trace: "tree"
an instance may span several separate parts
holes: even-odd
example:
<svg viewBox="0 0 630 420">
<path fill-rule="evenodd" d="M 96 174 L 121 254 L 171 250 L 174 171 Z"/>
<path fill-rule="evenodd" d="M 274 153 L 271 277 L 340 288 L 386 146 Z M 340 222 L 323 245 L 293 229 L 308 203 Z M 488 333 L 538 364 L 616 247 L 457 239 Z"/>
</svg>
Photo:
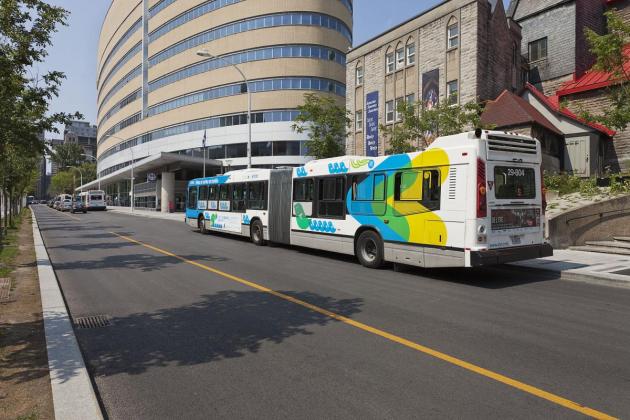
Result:
<svg viewBox="0 0 630 420">
<path fill-rule="evenodd" d="M 624 130 L 630 123 L 630 74 L 628 70 L 630 66 L 630 24 L 625 23 L 622 17 L 612 9 L 606 13 L 608 32 L 602 35 L 598 34 L 592 30 L 586 29 L 586 35 L 591 52 L 595 55 L 596 59 L 593 69 L 609 73 L 614 84 L 607 88 L 607 95 L 611 105 L 602 114 L 594 114 L 578 106 L 579 115 L 587 121 L 597 122 L 617 130 Z"/>
<path fill-rule="evenodd" d="M 350 125 L 349 113 L 344 107 L 337 105 L 336 101 L 331 97 L 308 93 L 304 95 L 304 105 L 298 106 L 299 114 L 295 119 L 292 129 L 298 133 L 308 132 L 309 139 L 306 143 L 309 155 L 319 159 L 339 156 L 343 154 L 345 149 L 344 144 L 346 138 L 348 134 L 347 130 Z"/>
<path fill-rule="evenodd" d="M 51 153 L 51 160 L 57 164 L 61 168 L 63 168 L 72 165 L 78 165 L 86 159 L 82 155 L 84 152 L 83 148 L 79 145 L 75 143 L 67 143 L 56 146 Z"/>
<path fill-rule="evenodd" d="M 74 185 L 76 175 L 73 172 L 73 170 L 63 170 L 52 176 L 50 186 L 50 193 L 54 195 L 65 194 L 73 194 L 74 190 L 75 184 Z"/>
<path fill-rule="evenodd" d="M 45 152 L 46 146 L 40 141 L 39 136 L 44 131 L 58 132 L 54 124 L 68 122 L 72 119 L 82 119 L 81 114 L 49 113 L 49 102 L 59 94 L 59 87 L 65 76 L 62 72 L 52 71 L 39 76 L 34 68 L 45 59 L 52 35 L 60 24 L 65 26 L 68 12 L 62 8 L 50 5 L 41 0 L 1 0 L 0 5 L 0 190 L 4 202 L 9 204 L 9 219 L 17 210 L 16 204 L 20 198 L 15 194 L 23 194 L 19 187 L 22 180 L 29 179 L 39 162 L 39 157 Z M 7 226 L 6 212 L 4 226 Z"/>
<path fill-rule="evenodd" d="M 483 105 L 473 101 L 463 105 L 455 104 L 448 104 L 446 100 L 442 101 L 430 109 L 418 110 L 422 103 L 399 103 L 397 111 L 400 120 L 391 125 L 381 125 L 380 129 L 383 135 L 388 138 L 389 147 L 386 151 L 387 154 L 395 154 L 406 153 L 416 150 L 422 150 L 429 146 L 436 137 L 456 134 L 472 128 L 493 128 L 481 125 L 481 114 L 483 110 Z"/>
</svg>

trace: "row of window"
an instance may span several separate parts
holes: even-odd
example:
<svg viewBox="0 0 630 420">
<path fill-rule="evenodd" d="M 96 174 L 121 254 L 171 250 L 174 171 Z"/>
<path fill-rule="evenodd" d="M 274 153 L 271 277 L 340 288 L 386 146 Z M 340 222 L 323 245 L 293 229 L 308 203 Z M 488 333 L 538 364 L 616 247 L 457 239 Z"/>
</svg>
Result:
<svg viewBox="0 0 630 420">
<path fill-rule="evenodd" d="M 128 105 L 132 103 L 141 97 L 141 89 L 138 89 L 125 97 L 109 109 L 107 113 L 103 117 L 100 121 L 101 126 L 108 120 L 122 109 Z"/>
<path fill-rule="evenodd" d="M 133 46 L 112 68 L 108 73 L 101 84 L 101 88 L 107 84 L 123 66 L 138 54 L 142 49 L 142 42 L 139 42 Z"/>
<path fill-rule="evenodd" d="M 182 25 L 201 16 L 223 7 L 243 1 L 244 0 L 211 0 L 193 8 L 173 18 L 157 28 L 149 34 L 149 42 L 152 42 L 169 32 Z"/>
<path fill-rule="evenodd" d="M 232 65 L 237 65 L 242 63 L 280 58 L 313 58 L 334 61 L 343 66 L 346 64 L 346 56 L 338 50 L 321 46 L 311 45 L 282 45 L 270 47 L 254 49 L 226 55 L 219 58 L 213 58 L 173 72 L 157 79 L 149 83 L 149 90 L 153 91 L 167 85 L 193 76 L 199 74 Z"/>
<path fill-rule="evenodd" d="M 285 90 L 313 90 L 331 92 L 343 97 L 345 97 L 345 85 L 332 80 L 320 78 L 303 78 L 293 77 L 291 78 L 277 78 L 252 81 L 247 84 L 241 83 L 218 87 L 173 99 L 154 106 L 150 107 L 148 111 L 148 116 L 153 116 L 185 106 L 220 98 L 239 95 L 247 93 L 248 87 L 252 93 Z M 103 134 L 102 139 L 140 121 L 141 119 L 141 113 L 136 113 L 111 127 Z"/>
<path fill-rule="evenodd" d="M 261 142 L 252 142 L 252 157 L 288 156 L 306 156 L 308 153 L 306 142 L 294 141 L 265 141 Z M 235 144 L 211 146 L 207 147 L 206 156 L 210 159 L 226 159 L 247 157 L 247 143 L 239 143 Z"/>
<path fill-rule="evenodd" d="M 102 107 L 119 91 L 130 82 L 135 78 L 140 76 L 142 73 L 142 65 L 139 65 L 133 69 L 129 72 L 123 77 L 113 86 L 110 89 L 100 102 L 98 109 L 99 113 Z"/>
<path fill-rule="evenodd" d="M 305 78 L 292 77 L 288 78 L 274 78 L 250 81 L 247 84 L 241 83 L 218 87 L 187 95 L 150 107 L 147 115 L 152 116 L 172 110 L 177 108 L 215 99 L 247 93 L 248 88 L 253 93 L 283 90 L 312 90 L 332 92 L 345 98 L 345 85 L 332 80 L 320 78 Z"/>
<path fill-rule="evenodd" d="M 140 18 L 130 27 L 116 43 L 112 49 L 108 54 L 105 60 L 103 61 L 99 75 L 98 82 L 100 86 L 100 79 L 102 72 L 109 62 L 114 54 L 118 51 L 129 38 L 137 31 L 142 28 L 142 19 Z"/>
<path fill-rule="evenodd" d="M 156 15 L 167 7 L 174 3 L 177 0 L 161 0 L 149 9 L 149 19 L 151 19 Z"/>
<path fill-rule="evenodd" d="M 230 115 L 214 117 L 181 124 L 147 133 L 116 145 L 100 154 L 98 158 L 99 162 L 107 157 L 127 148 L 142 144 L 163 138 L 186 133 L 191 132 L 236 125 L 243 125 L 247 124 L 247 113 L 239 113 Z M 295 110 L 275 110 L 273 111 L 268 111 L 252 113 L 252 123 L 284 122 L 294 121 L 300 111 Z M 102 136 L 100 142 L 106 137 Z"/>
<path fill-rule="evenodd" d="M 227 24 L 193 36 L 181 42 L 167 48 L 157 53 L 149 59 L 149 66 L 151 67 L 182 52 L 221 38 L 248 31 L 266 28 L 284 26 L 297 26 L 301 25 L 325 27 L 341 33 L 349 42 L 353 42 L 350 30 L 341 20 L 327 15 L 316 13 L 279 13 L 260 17 L 251 18 Z"/>
<path fill-rule="evenodd" d="M 391 73 L 395 71 L 404 68 L 406 64 L 407 66 L 415 64 L 415 44 L 411 43 L 404 48 L 398 48 L 395 52 L 391 52 L 386 54 L 386 73 Z"/>
<path fill-rule="evenodd" d="M 386 212 L 387 186 L 388 175 L 384 173 L 371 173 L 369 174 L 295 179 L 293 183 L 293 201 L 311 204 L 303 207 L 308 217 L 331 218 L 344 218 L 348 206 L 351 214 L 382 215 Z M 394 198 L 393 209 L 400 215 L 423 211 L 415 203 L 421 204 L 425 208 L 432 211 L 439 210 L 441 193 L 440 171 L 436 169 L 407 170 L 394 173 Z M 349 195 L 353 203 L 347 206 L 346 199 Z"/>
<path fill-rule="evenodd" d="M 203 209 L 244 213 L 247 210 L 267 210 L 267 201 L 268 181 L 254 182 L 226 184 L 195 187 L 190 187 L 188 191 L 188 208 L 193 209 Z"/>
</svg>

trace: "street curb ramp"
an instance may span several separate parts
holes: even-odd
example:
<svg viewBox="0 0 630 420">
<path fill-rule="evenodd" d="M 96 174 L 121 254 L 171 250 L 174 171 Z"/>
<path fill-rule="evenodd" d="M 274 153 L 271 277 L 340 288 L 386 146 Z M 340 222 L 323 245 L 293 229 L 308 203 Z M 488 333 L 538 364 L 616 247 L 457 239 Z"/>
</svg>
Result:
<svg viewBox="0 0 630 420">
<path fill-rule="evenodd" d="M 32 212 L 33 235 L 39 280 L 49 367 L 55 418 L 59 420 L 102 420 L 103 416 L 73 330 L 71 320 L 56 277 L 41 235 L 34 212 Z"/>
</svg>

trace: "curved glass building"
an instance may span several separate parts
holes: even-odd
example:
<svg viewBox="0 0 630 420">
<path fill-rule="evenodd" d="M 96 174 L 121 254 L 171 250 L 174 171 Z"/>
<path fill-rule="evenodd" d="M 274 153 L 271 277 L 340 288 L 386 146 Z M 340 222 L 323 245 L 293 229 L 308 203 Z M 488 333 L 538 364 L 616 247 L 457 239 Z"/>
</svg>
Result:
<svg viewBox="0 0 630 420">
<path fill-rule="evenodd" d="M 246 166 L 248 133 L 247 118 L 248 90 L 251 95 L 252 113 L 252 167 L 301 166 L 307 159 L 304 145 L 305 135 L 295 133 L 290 127 L 306 92 L 319 92 L 332 96 L 345 106 L 345 55 L 352 42 L 352 1 L 345 0 L 113 0 L 102 26 L 97 56 L 98 126 L 97 153 L 99 177 L 109 196 L 118 197 L 113 204 L 128 205 L 129 175 L 125 172 L 137 164 L 136 184 L 143 185 L 142 171 L 151 173 L 146 182 L 160 183 L 163 173 L 174 173 L 175 184 L 198 173 L 198 167 L 176 170 L 172 160 L 162 162 L 155 156 L 178 153 L 190 163 L 202 155 L 201 148 L 205 137 L 208 158 L 234 169 Z M 155 192 L 155 202 L 148 201 L 147 207 L 159 206 L 160 196 Z M 212 56 L 203 57 L 196 54 L 203 49 Z M 233 64 L 237 66 L 248 80 L 247 85 Z"/>
</svg>

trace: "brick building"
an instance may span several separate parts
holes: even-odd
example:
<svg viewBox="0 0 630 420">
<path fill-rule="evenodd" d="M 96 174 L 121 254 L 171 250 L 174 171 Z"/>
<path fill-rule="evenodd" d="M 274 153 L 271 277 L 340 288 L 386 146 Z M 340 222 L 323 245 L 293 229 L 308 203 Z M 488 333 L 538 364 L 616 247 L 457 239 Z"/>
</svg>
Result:
<svg viewBox="0 0 630 420">
<path fill-rule="evenodd" d="M 83 147 L 84 154 L 95 157 L 96 153 L 96 149 L 97 127 L 88 122 L 78 121 L 71 121 L 65 125 L 64 134 L 64 143 L 73 143 L 78 144 Z"/>
<path fill-rule="evenodd" d="M 517 90 L 522 86 L 521 74 L 520 47 L 521 38 L 520 27 L 507 17 L 501 0 L 447 0 L 411 19 L 353 48 L 347 56 L 346 95 L 346 105 L 353 118 L 353 127 L 347 139 L 346 150 L 348 154 L 383 155 L 387 148 L 386 140 L 378 134 L 378 124 L 393 124 L 396 120 L 396 104 L 403 101 L 414 102 L 422 101 L 423 106 L 431 106 L 439 100 L 447 100 L 462 104 L 476 99 L 483 100 L 496 98 L 504 89 Z"/>
<path fill-rule="evenodd" d="M 589 51 L 585 35 L 585 29 L 589 28 L 599 33 L 603 32 L 605 24 L 603 14 L 605 7 L 604 0 L 511 0 L 507 14 L 522 27 L 521 53 L 527 62 L 527 80 L 547 95 L 552 95 L 563 83 L 582 76 L 592 66 L 593 58 Z"/>
</svg>

